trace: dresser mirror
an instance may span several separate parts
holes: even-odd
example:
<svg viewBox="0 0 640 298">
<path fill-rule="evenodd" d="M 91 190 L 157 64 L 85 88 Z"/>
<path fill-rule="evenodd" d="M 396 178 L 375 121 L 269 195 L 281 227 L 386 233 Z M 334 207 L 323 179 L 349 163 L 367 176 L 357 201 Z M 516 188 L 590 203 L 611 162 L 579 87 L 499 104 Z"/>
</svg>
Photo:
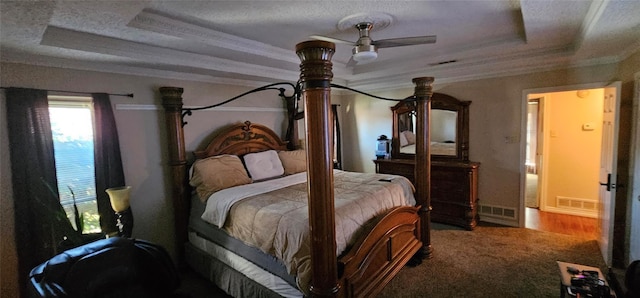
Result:
<svg viewBox="0 0 640 298">
<path fill-rule="evenodd" d="M 431 99 L 430 123 L 429 127 L 431 144 L 430 149 L 432 160 L 468 162 L 469 116 L 469 106 L 472 101 L 461 101 L 446 94 L 434 93 Z M 414 102 L 400 102 L 391 108 L 393 115 L 392 145 L 391 158 L 413 159 L 415 155 L 415 134 L 416 122 Z"/>
</svg>

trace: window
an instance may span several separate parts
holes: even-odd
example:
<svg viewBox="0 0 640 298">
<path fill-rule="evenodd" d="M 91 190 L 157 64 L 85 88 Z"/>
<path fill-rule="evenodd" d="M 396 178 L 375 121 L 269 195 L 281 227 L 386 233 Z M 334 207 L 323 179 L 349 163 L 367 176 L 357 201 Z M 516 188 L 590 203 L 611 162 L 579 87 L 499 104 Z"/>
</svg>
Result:
<svg viewBox="0 0 640 298">
<path fill-rule="evenodd" d="M 65 210 L 70 221 L 77 229 L 75 212 L 76 208 L 82 220 L 83 233 L 101 233 L 96 196 L 94 156 L 94 125 L 91 98 L 83 97 L 69 97 L 49 96 L 49 112 L 53 137 L 57 181 L 61 204 Z"/>
</svg>

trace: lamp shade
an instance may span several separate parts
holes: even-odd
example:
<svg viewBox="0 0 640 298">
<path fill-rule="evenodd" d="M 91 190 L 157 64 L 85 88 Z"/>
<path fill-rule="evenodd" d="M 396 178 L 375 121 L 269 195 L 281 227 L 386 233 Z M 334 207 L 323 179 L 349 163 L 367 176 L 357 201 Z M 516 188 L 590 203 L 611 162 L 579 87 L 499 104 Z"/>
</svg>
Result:
<svg viewBox="0 0 640 298">
<path fill-rule="evenodd" d="M 131 186 L 123 186 L 121 187 L 110 188 L 105 190 L 108 195 L 109 195 L 112 208 L 115 212 L 121 212 L 127 210 L 130 206 L 130 196 Z"/>
</svg>

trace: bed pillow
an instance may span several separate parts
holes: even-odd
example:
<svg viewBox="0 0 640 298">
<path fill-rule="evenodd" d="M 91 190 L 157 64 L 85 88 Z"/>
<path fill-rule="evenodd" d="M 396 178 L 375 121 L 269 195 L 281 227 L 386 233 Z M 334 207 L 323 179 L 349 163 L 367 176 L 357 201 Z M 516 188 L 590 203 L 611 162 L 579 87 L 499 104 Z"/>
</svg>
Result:
<svg viewBox="0 0 640 298">
<path fill-rule="evenodd" d="M 284 174 L 284 169 L 276 151 L 274 150 L 270 150 L 261 152 L 246 154 L 243 158 L 247 169 L 251 178 L 254 181 L 258 181 L 281 176 Z"/>
<path fill-rule="evenodd" d="M 400 133 L 399 137 L 400 143 L 400 147 L 404 147 L 408 145 L 409 145 L 408 141 L 406 137 L 405 131 L 404 131 Z"/>
<path fill-rule="evenodd" d="M 306 154 L 306 150 L 296 150 L 292 151 L 281 151 L 277 153 L 281 161 L 284 168 L 284 174 L 287 175 L 295 174 L 301 172 L 303 172 L 307 170 Z"/>
<path fill-rule="evenodd" d="M 189 182 L 191 186 L 195 187 L 199 198 L 204 202 L 215 192 L 224 189 L 235 186 L 247 184 L 252 182 L 245 169 L 239 157 L 234 155 L 221 155 L 198 160 L 192 165 L 193 173 Z"/>
<path fill-rule="evenodd" d="M 416 138 L 415 134 L 411 131 L 404 131 L 403 134 L 404 134 L 409 146 L 410 145 L 415 144 L 416 140 Z"/>
</svg>

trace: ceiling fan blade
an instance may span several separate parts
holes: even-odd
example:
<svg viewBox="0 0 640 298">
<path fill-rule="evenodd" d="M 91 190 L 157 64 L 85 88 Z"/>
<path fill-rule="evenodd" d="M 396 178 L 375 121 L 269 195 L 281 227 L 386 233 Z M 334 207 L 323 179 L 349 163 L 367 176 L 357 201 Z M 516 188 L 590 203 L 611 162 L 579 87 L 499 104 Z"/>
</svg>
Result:
<svg viewBox="0 0 640 298">
<path fill-rule="evenodd" d="M 374 41 L 371 43 L 379 48 L 384 48 L 404 46 L 424 44 L 430 44 L 436 42 L 436 35 L 426 36 L 408 37 L 388 39 Z"/>
<path fill-rule="evenodd" d="M 355 45 L 355 42 L 348 41 L 324 36 L 316 35 L 312 35 L 308 37 L 316 40 L 320 40 L 335 43 L 339 43 L 344 44 Z"/>
</svg>

